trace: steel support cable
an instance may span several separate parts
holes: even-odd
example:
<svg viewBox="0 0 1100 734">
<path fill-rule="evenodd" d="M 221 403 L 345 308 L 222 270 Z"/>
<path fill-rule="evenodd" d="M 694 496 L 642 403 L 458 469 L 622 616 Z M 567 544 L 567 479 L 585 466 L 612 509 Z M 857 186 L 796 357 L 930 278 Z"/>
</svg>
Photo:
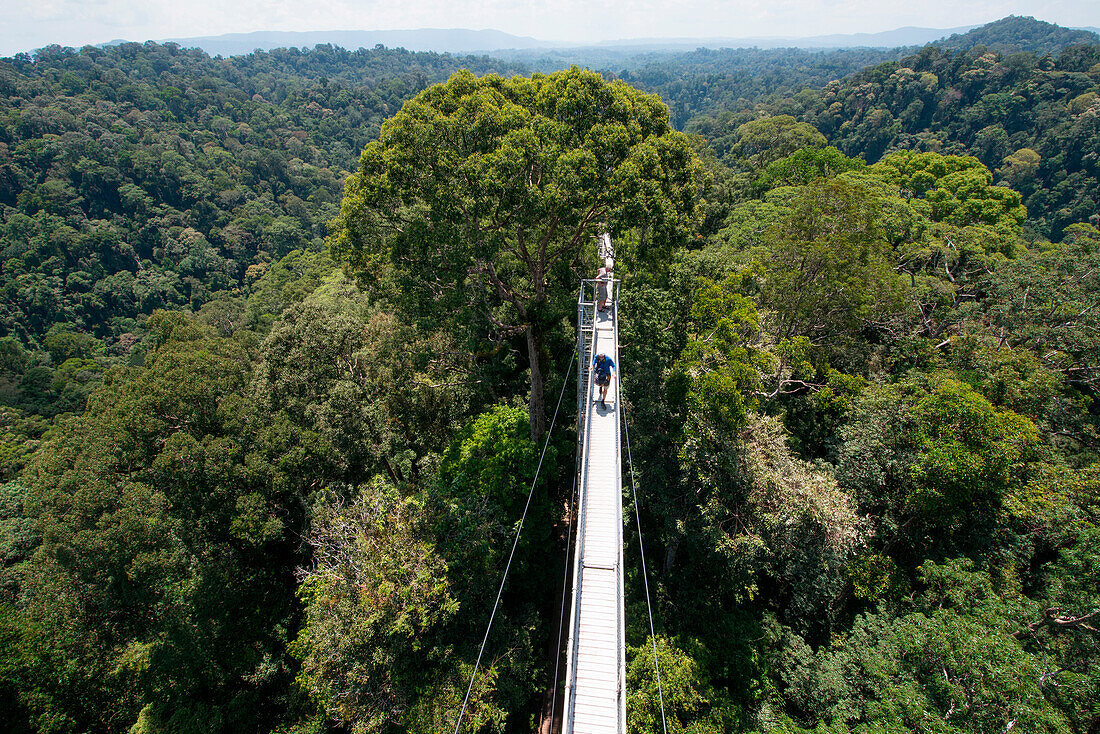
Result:
<svg viewBox="0 0 1100 734">
<path fill-rule="evenodd" d="M 458 734 L 481 660 L 510 569 L 533 494 L 548 446 L 568 381 L 568 375 L 571 371 L 576 354 L 574 353 L 565 377 L 549 430 L 547 431 L 546 438 L 518 527 L 502 579 L 479 651 L 471 678 L 456 725 L 455 734 Z"/>
<path fill-rule="evenodd" d="M 667 734 L 667 726 L 656 642 L 645 557 L 634 470 L 628 424 L 624 408 L 622 412 L 622 419 L 627 445 L 631 479 L 631 486 L 634 503 L 642 571 L 651 635 L 654 662 L 659 695 L 659 699 L 663 733 Z M 619 387 L 621 401 L 622 385 L 621 368 L 620 370 Z"/>
<path fill-rule="evenodd" d="M 550 721 L 552 732 L 556 708 L 557 685 L 561 650 L 561 634 L 564 628 L 570 564 L 569 562 L 572 548 L 572 528 L 573 522 L 572 511 L 575 504 L 577 485 L 577 472 L 575 471 L 572 491 L 569 505 L 567 509 L 570 519 L 567 531 L 565 562 L 563 577 L 562 597 L 560 614 L 558 636 L 556 648 L 552 695 L 552 705 Z"/>
</svg>

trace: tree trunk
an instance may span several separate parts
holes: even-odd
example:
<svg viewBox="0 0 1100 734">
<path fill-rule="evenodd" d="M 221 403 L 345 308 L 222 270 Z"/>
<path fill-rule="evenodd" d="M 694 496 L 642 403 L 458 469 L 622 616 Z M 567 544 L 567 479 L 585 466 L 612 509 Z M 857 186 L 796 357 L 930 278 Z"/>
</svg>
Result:
<svg viewBox="0 0 1100 734">
<path fill-rule="evenodd" d="M 664 574 L 668 575 L 674 566 L 680 540 L 679 535 L 673 535 L 670 539 L 666 551 L 663 569 Z"/>
<path fill-rule="evenodd" d="M 542 338 L 535 336 L 534 326 L 529 324 L 526 331 L 530 368 L 531 386 L 529 402 L 529 415 L 532 437 L 536 444 L 540 441 L 545 432 L 544 379 L 541 369 Z"/>
</svg>

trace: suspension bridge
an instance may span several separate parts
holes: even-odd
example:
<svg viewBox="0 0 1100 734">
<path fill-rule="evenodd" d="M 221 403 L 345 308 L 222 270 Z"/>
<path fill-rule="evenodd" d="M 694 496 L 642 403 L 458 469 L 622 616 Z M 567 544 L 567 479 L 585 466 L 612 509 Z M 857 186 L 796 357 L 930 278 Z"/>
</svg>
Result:
<svg viewBox="0 0 1100 734">
<path fill-rule="evenodd" d="M 611 277 L 603 286 L 609 290 L 606 309 L 600 310 L 600 282 L 583 280 L 578 301 L 578 496 L 574 516 L 577 529 L 574 553 L 572 598 L 568 631 L 563 734 L 623 734 L 626 729 L 625 662 L 623 595 L 623 536 L 619 380 L 611 380 L 605 401 L 599 401 L 591 367 L 596 354 L 606 354 L 618 366 L 618 282 Z"/>
<path fill-rule="evenodd" d="M 567 734 L 625 734 L 627 728 L 624 600 L 622 439 L 619 427 L 625 428 L 620 397 L 618 338 L 619 280 L 613 277 L 614 248 L 609 234 L 598 237 L 599 256 L 607 268 L 598 279 L 582 279 L 577 302 L 577 492 L 572 524 L 577 531 L 572 546 L 572 581 L 565 652 L 566 659 L 560 729 L 555 716 L 559 680 L 556 666 L 554 700 L 550 718 L 552 730 Z M 615 374 L 602 401 L 592 367 L 595 355 L 606 354 L 615 363 Z M 456 727 L 458 733 L 512 561 L 510 556 Z M 565 390 L 564 384 L 531 488 L 533 492 Z M 530 493 L 511 549 L 514 555 L 530 503 Z M 649 594 L 642 548 L 642 576 L 646 583 L 646 600 L 649 607 Z M 664 706 L 658 667 L 657 680 L 664 726 Z M 650 630 L 652 638 L 653 624 L 650 611 Z"/>
</svg>

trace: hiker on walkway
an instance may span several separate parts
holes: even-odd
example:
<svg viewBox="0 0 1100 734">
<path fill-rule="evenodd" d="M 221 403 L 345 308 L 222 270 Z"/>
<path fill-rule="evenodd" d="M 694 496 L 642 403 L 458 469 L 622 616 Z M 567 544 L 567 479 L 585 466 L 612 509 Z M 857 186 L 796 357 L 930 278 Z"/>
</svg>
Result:
<svg viewBox="0 0 1100 734">
<path fill-rule="evenodd" d="M 601 407 L 606 407 L 605 401 L 611 380 L 616 367 L 614 361 L 604 353 L 599 353 L 594 359 L 590 371 L 594 375 L 596 385 L 601 388 L 601 392 L 599 402 Z"/>
<path fill-rule="evenodd" d="M 603 267 L 598 270 L 596 275 L 598 306 L 600 312 L 607 311 L 609 281 L 613 278 L 613 262 L 611 258 L 607 258 Z"/>
</svg>

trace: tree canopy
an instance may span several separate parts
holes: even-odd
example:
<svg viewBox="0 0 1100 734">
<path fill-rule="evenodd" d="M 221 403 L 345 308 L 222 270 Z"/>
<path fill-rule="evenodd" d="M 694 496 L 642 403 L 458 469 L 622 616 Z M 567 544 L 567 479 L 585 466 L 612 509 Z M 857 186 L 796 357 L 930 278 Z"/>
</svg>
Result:
<svg viewBox="0 0 1100 734">
<path fill-rule="evenodd" d="M 676 246 L 686 241 L 694 212 L 699 172 L 688 138 L 671 130 L 665 105 L 621 82 L 609 83 L 595 73 L 574 69 L 545 76 L 502 78 L 461 73 L 415 97 L 384 125 L 379 140 L 367 145 L 346 190 L 333 249 L 367 279 L 391 274 L 395 298 L 412 314 L 445 320 L 472 340 L 524 337 L 531 380 L 530 409 L 532 434 L 544 432 L 544 343 L 549 331 L 569 312 L 564 310 L 577 281 L 592 265 L 592 243 L 599 232 L 636 233 L 637 243 L 631 255 L 639 261 L 667 261 Z"/>
<path fill-rule="evenodd" d="M 0 704 L 0 729 L 15 732 L 338 734 L 452 731 L 472 679 L 465 731 L 500 734 L 549 729 L 572 525 L 575 436 L 568 428 L 540 438 L 541 390 L 569 390 L 576 280 L 595 267 L 594 235 L 610 229 L 618 251 L 621 405 L 629 430 L 634 481 L 624 536 L 645 535 L 625 548 L 628 723 L 633 730 L 757 734 L 872 732 L 1097 734 L 1100 724 L 1100 234 L 1093 204 L 1100 45 L 1075 45 L 1047 55 L 991 50 L 962 39 L 962 50 L 710 51 L 640 57 L 616 74 L 571 70 L 522 78 L 519 66 L 494 59 L 322 46 L 222 59 L 167 44 L 47 50 L 0 61 Z M 1053 46 L 1078 36 L 1013 18 L 969 40 Z M 483 655 L 484 627 L 510 566 Z M 573 423 L 569 399 L 556 426 Z M 509 556 L 525 505 L 524 533 Z"/>
</svg>

